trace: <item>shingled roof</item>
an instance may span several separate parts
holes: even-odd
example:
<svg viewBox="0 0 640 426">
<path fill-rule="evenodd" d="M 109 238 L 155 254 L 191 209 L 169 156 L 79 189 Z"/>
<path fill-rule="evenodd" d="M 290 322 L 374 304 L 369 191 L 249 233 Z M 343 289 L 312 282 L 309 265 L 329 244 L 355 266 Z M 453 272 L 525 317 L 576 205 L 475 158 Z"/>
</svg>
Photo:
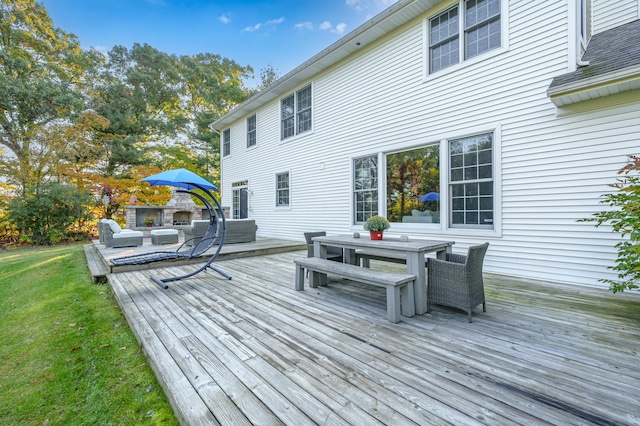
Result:
<svg viewBox="0 0 640 426">
<path fill-rule="evenodd" d="M 582 60 L 590 64 L 579 68 L 575 71 L 554 78 L 547 92 L 554 104 L 560 106 L 605 96 L 625 91 L 640 89 L 640 19 L 594 35 L 591 39 Z"/>
</svg>

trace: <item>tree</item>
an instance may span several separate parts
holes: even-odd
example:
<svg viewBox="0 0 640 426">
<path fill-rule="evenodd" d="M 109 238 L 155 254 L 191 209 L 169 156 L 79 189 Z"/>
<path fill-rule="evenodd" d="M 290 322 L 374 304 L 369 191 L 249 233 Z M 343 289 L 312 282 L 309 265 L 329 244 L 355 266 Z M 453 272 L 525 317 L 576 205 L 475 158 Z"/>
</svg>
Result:
<svg viewBox="0 0 640 426">
<path fill-rule="evenodd" d="M 610 223 L 614 232 L 620 233 L 623 240 L 616 244 L 618 251 L 616 265 L 608 268 L 618 272 L 618 280 L 603 279 L 601 281 L 609 284 L 612 292 L 622 292 L 626 289 L 637 289 L 640 285 L 640 156 L 631 155 L 628 162 L 617 174 L 625 176 L 610 186 L 618 192 L 603 195 L 604 199 L 600 201 L 612 209 L 596 213 L 590 218 L 580 220 L 583 221 L 596 222 L 596 228 L 606 223 Z M 628 241 L 624 238 L 628 236 Z"/>
<path fill-rule="evenodd" d="M 136 43 L 131 49 L 116 45 L 108 54 L 109 59 L 94 87 L 92 99 L 92 106 L 98 113 L 109 120 L 109 126 L 103 131 L 103 140 L 106 147 L 103 174 L 108 175 L 120 174 L 127 176 L 131 167 L 150 163 L 150 158 L 146 154 L 150 144 L 174 136 L 177 128 L 183 125 L 185 120 L 180 107 L 181 90 L 178 60 L 175 56 L 164 53 L 146 44 L 141 45 Z"/>
<path fill-rule="evenodd" d="M 87 72 L 101 62 L 101 56 L 98 52 L 82 50 L 76 37 L 54 27 L 45 7 L 31 0 L 0 0 L 0 143 L 10 151 L 4 157 L 4 165 L 11 164 L 7 178 L 19 188 L 23 194 L 36 191 L 42 177 L 34 167 L 33 161 L 43 150 L 43 142 L 38 139 L 40 132 L 52 123 L 72 119 L 84 109 L 83 99 L 84 78 Z"/>
<path fill-rule="evenodd" d="M 268 63 L 266 67 L 260 70 L 260 77 L 261 81 L 259 87 L 258 85 L 258 90 L 263 90 L 270 85 L 279 79 L 280 75 L 280 72 L 278 68 L 273 66 L 271 63 Z"/>
<path fill-rule="evenodd" d="M 179 150 L 173 150 L 174 154 L 191 153 L 191 161 L 195 166 L 196 172 L 211 180 L 215 181 L 219 179 L 219 146 L 219 135 L 208 126 L 232 108 L 247 99 L 249 93 L 243 84 L 242 79 L 247 77 L 254 71 L 249 67 L 242 67 L 234 61 L 212 53 L 202 53 L 194 56 L 181 56 L 180 61 L 180 71 L 182 78 L 183 94 L 181 106 L 184 113 L 185 125 L 182 129 L 182 137 Z M 177 155 L 175 159 L 186 158 L 182 155 Z M 175 166 L 183 167 L 182 163 Z"/>
</svg>

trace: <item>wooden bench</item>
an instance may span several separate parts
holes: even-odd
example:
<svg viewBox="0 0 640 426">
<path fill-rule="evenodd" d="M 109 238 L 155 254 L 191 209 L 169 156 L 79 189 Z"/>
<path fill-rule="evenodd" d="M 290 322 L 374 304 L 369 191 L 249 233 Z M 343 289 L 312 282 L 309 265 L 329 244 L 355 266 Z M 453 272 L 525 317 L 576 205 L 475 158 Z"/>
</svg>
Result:
<svg viewBox="0 0 640 426">
<path fill-rule="evenodd" d="M 310 283 L 312 287 L 317 287 L 315 273 L 338 275 L 343 278 L 367 284 L 386 288 L 387 306 L 387 317 L 390 322 L 396 323 L 401 320 L 401 311 L 404 316 L 411 317 L 415 315 L 414 289 L 415 275 L 368 269 L 356 265 L 346 264 L 315 257 L 294 260 L 296 265 L 295 290 L 300 291 L 304 290 L 304 269 L 311 271 Z"/>
</svg>

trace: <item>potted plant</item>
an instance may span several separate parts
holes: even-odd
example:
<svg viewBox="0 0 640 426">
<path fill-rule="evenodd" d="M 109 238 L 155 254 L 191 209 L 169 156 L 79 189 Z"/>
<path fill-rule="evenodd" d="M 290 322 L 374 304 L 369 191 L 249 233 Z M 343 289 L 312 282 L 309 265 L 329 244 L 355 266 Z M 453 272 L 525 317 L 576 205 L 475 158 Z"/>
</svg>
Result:
<svg viewBox="0 0 640 426">
<path fill-rule="evenodd" d="M 370 236 L 371 240 L 382 240 L 383 236 L 383 231 L 390 227 L 389 221 L 385 218 L 381 216 L 376 215 L 368 218 L 364 225 L 364 229 L 370 231 Z"/>
<path fill-rule="evenodd" d="M 151 227 L 154 223 L 154 218 L 148 217 L 144 219 L 144 223 L 145 223 L 147 227 Z"/>
</svg>

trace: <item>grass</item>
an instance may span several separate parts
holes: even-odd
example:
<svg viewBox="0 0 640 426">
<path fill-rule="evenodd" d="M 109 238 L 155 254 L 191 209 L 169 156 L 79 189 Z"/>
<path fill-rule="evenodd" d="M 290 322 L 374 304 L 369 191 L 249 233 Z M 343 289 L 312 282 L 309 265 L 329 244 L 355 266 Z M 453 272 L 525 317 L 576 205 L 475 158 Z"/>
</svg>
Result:
<svg viewBox="0 0 640 426">
<path fill-rule="evenodd" d="M 121 425 L 174 424 L 178 423 L 139 346 L 108 286 L 93 284 L 86 264 L 82 244 L 39 248 L 24 248 L 0 252 L 0 378 L 0 424 L 23 425 L 117 424 Z"/>
</svg>

